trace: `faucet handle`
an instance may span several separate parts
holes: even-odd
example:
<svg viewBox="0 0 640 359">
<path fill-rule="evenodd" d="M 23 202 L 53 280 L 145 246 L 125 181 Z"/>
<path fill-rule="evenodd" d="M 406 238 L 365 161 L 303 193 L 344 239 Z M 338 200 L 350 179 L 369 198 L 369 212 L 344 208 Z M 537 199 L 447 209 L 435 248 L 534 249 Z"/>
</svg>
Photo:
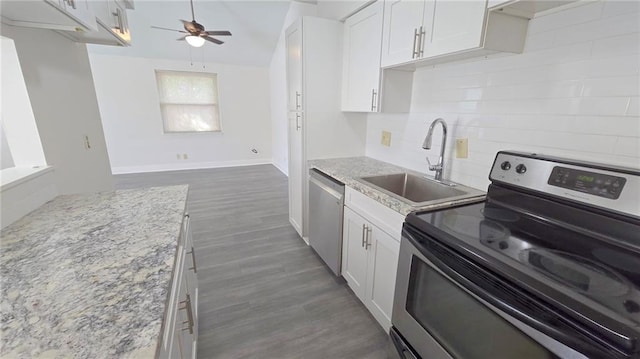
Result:
<svg viewBox="0 0 640 359">
<path fill-rule="evenodd" d="M 426 160 L 428 164 L 430 172 L 431 171 L 436 171 L 442 169 L 442 167 L 436 164 L 437 165 L 432 165 L 428 157 L 425 157 Z"/>
</svg>

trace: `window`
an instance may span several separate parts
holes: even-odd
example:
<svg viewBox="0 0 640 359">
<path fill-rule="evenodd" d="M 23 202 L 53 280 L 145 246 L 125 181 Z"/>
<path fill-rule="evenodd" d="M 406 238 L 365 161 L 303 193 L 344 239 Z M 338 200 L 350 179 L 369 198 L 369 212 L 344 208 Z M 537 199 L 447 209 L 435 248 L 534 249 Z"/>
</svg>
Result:
<svg viewBox="0 0 640 359">
<path fill-rule="evenodd" d="M 156 75 L 163 125 L 165 133 L 176 132 L 221 132 L 218 107 L 217 74 L 213 73 L 180 72 L 172 71 L 156 71 Z"/>
</svg>

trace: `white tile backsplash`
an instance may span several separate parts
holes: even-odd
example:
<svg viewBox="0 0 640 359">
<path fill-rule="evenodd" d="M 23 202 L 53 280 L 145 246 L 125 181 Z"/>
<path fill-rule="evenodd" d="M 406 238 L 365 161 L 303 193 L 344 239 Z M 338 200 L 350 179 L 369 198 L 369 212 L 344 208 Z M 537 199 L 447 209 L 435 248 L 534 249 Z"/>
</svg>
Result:
<svg viewBox="0 0 640 359">
<path fill-rule="evenodd" d="M 498 150 L 526 151 L 640 168 L 640 1 L 587 1 L 584 5 L 569 7 L 561 11 L 534 18 L 530 22 L 525 51 L 521 54 L 498 54 L 476 59 L 421 68 L 415 71 L 410 114 L 369 114 L 367 121 L 367 155 L 423 172 L 427 172 L 426 155 L 435 162 L 440 150 L 440 129 L 436 130 L 432 150 L 424 151 L 421 145 L 430 123 L 437 117 L 443 117 L 448 123 L 448 136 L 445 174 L 453 180 L 483 190 L 488 186 L 488 171 Z M 469 158 L 455 159 L 455 138 L 468 138 Z M 379 144 L 382 130 L 392 132 L 391 147 Z"/>
</svg>

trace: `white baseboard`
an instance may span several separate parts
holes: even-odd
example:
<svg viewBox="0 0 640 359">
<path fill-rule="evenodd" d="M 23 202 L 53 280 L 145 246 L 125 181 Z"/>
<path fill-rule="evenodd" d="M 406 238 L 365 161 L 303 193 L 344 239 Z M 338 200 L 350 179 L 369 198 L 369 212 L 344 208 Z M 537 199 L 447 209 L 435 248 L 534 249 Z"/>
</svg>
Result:
<svg viewBox="0 0 640 359">
<path fill-rule="evenodd" d="M 54 170 L 50 167 L 44 167 L 39 172 L 15 181 L 9 185 L 4 186 L 0 192 L 0 228 L 4 228 L 41 206 L 58 195 L 58 190 L 55 184 Z"/>
<path fill-rule="evenodd" d="M 150 165 L 130 166 L 112 167 L 112 174 L 127 174 L 138 173 L 155 172 L 176 171 L 181 170 L 204 169 L 210 168 L 233 167 L 257 165 L 269 164 L 273 164 L 272 159 L 258 159 L 254 160 L 244 160 L 228 161 L 206 162 L 188 163 L 180 164 L 166 164 Z"/>
<path fill-rule="evenodd" d="M 274 162 L 271 163 L 286 176 L 288 177 L 288 171 L 284 169 L 279 165 L 281 164 L 279 164 L 274 161 Z"/>
</svg>

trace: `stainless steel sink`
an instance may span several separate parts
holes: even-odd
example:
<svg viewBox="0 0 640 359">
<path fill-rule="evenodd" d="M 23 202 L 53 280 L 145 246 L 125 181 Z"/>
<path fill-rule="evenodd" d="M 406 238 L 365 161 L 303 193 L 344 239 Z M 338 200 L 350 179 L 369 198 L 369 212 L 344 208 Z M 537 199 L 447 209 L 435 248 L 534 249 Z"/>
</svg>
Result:
<svg viewBox="0 0 640 359">
<path fill-rule="evenodd" d="M 392 196 L 409 203 L 410 205 L 417 206 L 446 201 L 471 197 L 478 197 L 484 195 L 482 192 L 465 186 L 445 184 L 422 176 L 410 173 L 398 173 L 394 174 L 364 177 L 358 178 L 364 183 Z"/>
</svg>

